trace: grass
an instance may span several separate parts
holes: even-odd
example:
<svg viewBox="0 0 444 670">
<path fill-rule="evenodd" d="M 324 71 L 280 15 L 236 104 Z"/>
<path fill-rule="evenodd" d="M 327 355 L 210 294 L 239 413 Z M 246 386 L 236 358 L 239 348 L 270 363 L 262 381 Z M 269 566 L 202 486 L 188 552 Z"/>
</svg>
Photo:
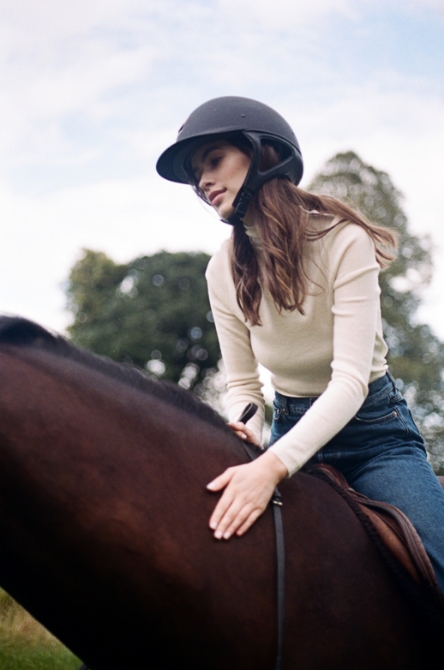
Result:
<svg viewBox="0 0 444 670">
<path fill-rule="evenodd" d="M 77 670 L 81 662 L 65 647 L 33 618 L 5 592 L 0 589 L 0 670 Z"/>
</svg>

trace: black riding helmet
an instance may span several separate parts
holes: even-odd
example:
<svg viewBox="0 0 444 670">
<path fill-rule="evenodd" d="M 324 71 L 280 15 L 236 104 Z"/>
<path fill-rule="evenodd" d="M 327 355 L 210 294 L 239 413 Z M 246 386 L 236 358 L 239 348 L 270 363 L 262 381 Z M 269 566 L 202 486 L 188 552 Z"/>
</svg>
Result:
<svg viewBox="0 0 444 670">
<path fill-rule="evenodd" d="M 163 152 L 158 161 L 156 167 L 159 174 L 170 181 L 190 184 L 190 157 L 200 145 L 217 138 L 228 139 L 238 136 L 245 138 L 253 150 L 252 161 L 246 178 L 233 203 L 234 211 L 226 222 L 233 225 L 242 221 L 253 195 L 266 182 L 276 177 L 286 178 L 295 184 L 299 183 L 303 173 L 303 162 L 298 142 L 291 128 L 281 115 L 265 104 L 243 97 L 226 96 L 211 100 L 198 107 L 188 118 L 180 129 L 175 143 Z M 277 165 L 263 172 L 258 169 L 262 141 L 270 143 L 278 148 L 281 160 Z"/>
</svg>

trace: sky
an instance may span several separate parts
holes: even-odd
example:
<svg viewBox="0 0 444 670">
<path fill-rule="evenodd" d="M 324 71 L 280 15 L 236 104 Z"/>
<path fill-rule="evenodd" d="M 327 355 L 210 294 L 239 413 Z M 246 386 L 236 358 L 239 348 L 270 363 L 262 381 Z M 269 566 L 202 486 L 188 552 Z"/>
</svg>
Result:
<svg viewBox="0 0 444 670">
<path fill-rule="evenodd" d="M 159 154 L 175 140 L 179 127 L 199 104 L 221 95 L 238 95 L 257 99 L 277 109 L 294 128 L 303 152 L 305 165 L 304 188 L 326 161 L 339 151 L 353 150 L 367 163 L 387 173 L 404 196 L 403 204 L 413 233 L 432 236 L 436 272 L 417 317 L 444 340 L 444 190 L 442 186 L 444 146 L 444 0 L 158 0 L 0 0 L 0 197 L 1 201 L 0 266 L 0 311 L 24 315 L 62 333 L 70 321 L 64 290 L 71 266 L 82 256 L 82 247 L 105 252 L 118 263 L 162 250 L 215 252 L 231 231 L 199 202 L 189 187 L 163 181 L 154 168 Z"/>
</svg>

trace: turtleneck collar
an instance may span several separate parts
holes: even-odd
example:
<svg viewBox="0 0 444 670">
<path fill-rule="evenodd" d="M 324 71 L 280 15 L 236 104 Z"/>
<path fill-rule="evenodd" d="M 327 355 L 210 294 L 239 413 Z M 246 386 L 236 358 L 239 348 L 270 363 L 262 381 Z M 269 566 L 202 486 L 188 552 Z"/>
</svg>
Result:
<svg viewBox="0 0 444 670">
<path fill-rule="evenodd" d="M 256 227 L 253 225 L 246 225 L 244 222 L 244 228 L 245 232 L 249 238 L 255 250 L 260 250 L 262 247 L 261 239 Z"/>
</svg>

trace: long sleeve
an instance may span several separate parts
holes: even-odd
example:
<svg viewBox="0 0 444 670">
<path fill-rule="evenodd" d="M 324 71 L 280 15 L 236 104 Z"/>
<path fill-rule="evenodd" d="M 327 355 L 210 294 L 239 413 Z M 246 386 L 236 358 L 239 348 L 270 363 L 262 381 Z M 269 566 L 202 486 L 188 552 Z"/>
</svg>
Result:
<svg viewBox="0 0 444 670">
<path fill-rule="evenodd" d="M 227 377 L 228 403 L 228 413 L 230 421 L 237 420 L 248 403 L 253 402 L 259 407 L 258 411 L 249 423 L 259 442 L 261 442 L 264 419 L 264 398 L 262 392 L 262 384 L 259 377 L 258 364 L 251 348 L 250 333 L 237 309 L 233 309 L 229 286 L 226 277 L 230 275 L 230 270 L 227 266 L 228 254 L 216 256 L 211 260 L 207 270 L 207 276 L 209 297 Z"/>
<path fill-rule="evenodd" d="M 363 229 L 349 224 L 347 245 L 340 247 L 340 256 L 334 260 L 336 267 L 333 282 L 333 303 L 331 309 L 333 316 L 333 359 L 331 363 L 331 378 L 325 390 L 298 423 L 290 431 L 270 448 L 284 463 L 291 475 L 296 471 L 349 422 L 359 409 L 367 395 L 375 349 L 376 334 L 380 335 L 377 344 L 381 346 L 379 289 L 378 280 L 379 267 L 376 262 L 373 241 Z"/>
</svg>

